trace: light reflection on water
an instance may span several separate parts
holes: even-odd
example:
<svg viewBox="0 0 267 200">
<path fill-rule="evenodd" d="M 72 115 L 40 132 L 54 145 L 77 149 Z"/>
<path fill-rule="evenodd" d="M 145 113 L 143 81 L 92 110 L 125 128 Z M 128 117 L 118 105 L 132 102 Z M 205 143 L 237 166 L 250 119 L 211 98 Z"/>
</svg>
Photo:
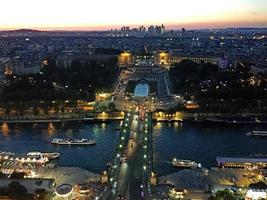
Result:
<svg viewBox="0 0 267 200">
<path fill-rule="evenodd" d="M 8 136 L 8 135 L 10 131 L 8 124 L 4 122 L 1 126 L 1 132 L 4 136 Z"/>
<path fill-rule="evenodd" d="M 106 123 L 102 123 L 101 126 L 102 129 L 105 129 L 106 127 Z"/>
<path fill-rule="evenodd" d="M 53 123 L 49 122 L 51 123 L 48 123 L 47 131 L 49 135 L 55 135 L 53 134 L 57 133 L 57 131 Z"/>
<path fill-rule="evenodd" d="M 207 124 L 185 123 L 181 124 L 156 122 L 153 127 L 153 142 L 154 146 L 153 150 L 154 166 L 154 170 L 160 175 L 171 173 L 178 170 L 172 167 L 170 162 L 172 158 L 187 159 L 196 161 L 202 163 L 202 166 L 209 168 L 216 165 L 216 157 L 219 156 L 246 157 L 257 154 L 267 154 L 267 139 L 247 137 L 245 133 L 254 129 L 267 130 L 267 126 L 249 125 L 237 125 Z"/>
<path fill-rule="evenodd" d="M 39 124 L 34 126 L 31 124 L 23 125 L 19 126 L 20 134 L 16 133 L 15 125 L 11 125 L 8 130 L 9 130 L 8 137 L 1 130 L 0 139 L 0 151 L 10 151 L 19 154 L 25 154 L 30 151 L 53 152 L 59 152 L 61 155 L 59 159 L 55 161 L 58 164 L 64 166 L 71 166 L 80 167 L 99 173 L 104 170 L 106 170 L 106 163 L 110 161 L 112 158 L 114 148 L 117 141 L 118 131 L 113 130 L 118 127 L 120 122 L 112 122 L 110 123 L 99 123 L 95 124 L 77 123 L 66 123 L 63 127 L 60 123 L 46 124 Z M 82 147 L 72 146 L 66 146 L 52 145 L 51 140 L 56 137 L 63 138 L 82 138 L 93 139 L 97 142 L 95 146 L 86 146 Z M 8 125 L 4 125 L 5 131 Z"/>
<path fill-rule="evenodd" d="M 64 125 L 56 123 L 50 124 L 39 124 L 17 125 L 2 124 L 0 138 L 0 151 L 9 151 L 22 154 L 30 151 L 53 152 L 57 152 L 61 153 L 61 157 L 55 162 L 60 165 L 81 167 L 99 173 L 106 169 L 106 163 L 111 160 L 119 132 L 118 128 L 122 122 L 110 122 L 108 123 L 65 123 Z M 267 140 L 248 137 L 244 134 L 254 129 L 259 128 L 254 125 L 225 125 L 215 124 L 211 125 L 205 124 L 183 123 L 177 122 L 172 123 L 166 122 L 157 122 L 153 124 L 153 143 L 154 171 L 159 175 L 167 174 L 177 171 L 177 169 L 172 168 L 170 161 L 173 157 L 194 160 L 201 163 L 205 167 L 211 167 L 215 165 L 215 160 L 217 156 L 248 156 L 252 154 L 267 154 Z M 65 146 L 52 145 L 51 140 L 56 137 L 83 138 L 96 140 L 96 145 L 83 147 Z M 260 130 L 267 130 L 267 126 L 262 126 Z M 54 130 L 51 132 L 47 131 L 50 129 Z"/>
</svg>

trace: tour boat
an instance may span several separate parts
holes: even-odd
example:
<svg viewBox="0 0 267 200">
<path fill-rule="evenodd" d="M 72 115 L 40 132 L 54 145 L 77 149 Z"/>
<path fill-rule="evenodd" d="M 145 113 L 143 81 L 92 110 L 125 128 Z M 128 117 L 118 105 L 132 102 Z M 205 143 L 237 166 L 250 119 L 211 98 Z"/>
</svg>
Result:
<svg viewBox="0 0 267 200">
<path fill-rule="evenodd" d="M 45 153 L 39 152 L 29 152 L 28 151 L 27 156 L 33 156 L 31 157 L 42 155 L 44 157 L 46 157 L 50 160 L 58 158 L 60 155 L 60 153 L 56 152 L 43 152 Z"/>
<path fill-rule="evenodd" d="M 96 144 L 95 140 L 82 139 L 77 139 L 61 138 L 54 138 L 51 143 L 53 144 L 64 145 L 94 145 Z"/>
<path fill-rule="evenodd" d="M 261 137 L 267 137 L 267 131 L 252 131 L 250 133 L 249 131 L 246 135 L 248 136 Z"/>
<path fill-rule="evenodd" d="M 172 166 L 174 167 L 185 168 L 196 168 L 201 167 L 201 164 L 199 163 L 194 162 L 196 161 L 186 160 L 185 160 L 173 158 L 172 162 Z"/>
</svg>

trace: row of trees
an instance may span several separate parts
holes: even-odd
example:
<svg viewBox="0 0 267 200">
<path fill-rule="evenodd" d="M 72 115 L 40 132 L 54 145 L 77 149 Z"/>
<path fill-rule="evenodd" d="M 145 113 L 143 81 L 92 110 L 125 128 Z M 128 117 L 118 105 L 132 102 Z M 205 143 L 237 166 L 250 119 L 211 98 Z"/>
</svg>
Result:
<svg viewBox="0 0 267 200">
<path fill-rule="evenodd" d="M 197 90 L 199 85 L 200 81 L 208 79 L 212 79 L 218 71 L 218 66 L 210 64 L 198 64 L 192 61 L 188 60 L 185 60 L 175 65 L 170 69 L 169 73 L 172 84 L 173 89 L 175 93 L 192 93 Z"/>
<path fill-rule="evenodd" d="M 104 61 L 91 60 L 85 61 L 77 60 L 73 62 L 70 68 L 59 68 L 53 59 L 48 60 L 48 65 L 43 68 L 41 74 L 34 74 L 19 76 L 11 76 L 10 78 L 11 84 L 3 88 L 0 97 L 0 101 L 5 102 L 16 102 L 38 100 L 43 100 L 47 101 L 52 100 L 74 100 L 81 99 L 94 100 L 96 91 L 106 90 L 110 90 L 119 73 L 119 69 L 117 66 L 117 61 L 116 57 L 114 57 Z"/>
<path fill-rule="evenodd" d="M 180 63 L 173 66 L 169 72 L 174 92 L 184 95 L 189 100 L 191 96 L 194 96 L 196 100 L 198 100 L 200 107 L 203 111 L 207 111 L 228 112 L 230 106 L 232 111 L 238 112 L 243 110 L 250 111 L 267 111 L 267 78 L 262 75 L 253 75 L 249 69 L 249 68 L 243 65 L 237 65 L 236 70 L 220 71 L 216 65 L 208 64 L 198 64 L 189 60 L 185 60 Z"/>
</svg>

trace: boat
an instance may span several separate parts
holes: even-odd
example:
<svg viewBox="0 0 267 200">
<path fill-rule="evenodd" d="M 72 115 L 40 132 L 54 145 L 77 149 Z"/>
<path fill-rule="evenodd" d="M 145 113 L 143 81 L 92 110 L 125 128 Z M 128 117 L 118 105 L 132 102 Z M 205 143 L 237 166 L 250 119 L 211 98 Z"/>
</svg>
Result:
<svg viewBox="0 0 267 200">
<path fill-rule="evenodd" d="M 233 168 L 237 168 L 254 169 L 263 169 L 267 168 L 267 158 L 265 157 L 227 157 L 217 157 L 216 159 L 218 167 Z"/>
<path fill-rule="evenodd" d="M 267 137 L 267 131 L 252 131 L 250 133 L 249 131 L 246 135 L 248 136 L 261 137 Z"/>
<path fill-rule="evenodd" d="M 60 153 L 56 152 L 43 152 L 45 153 L 37 152 L 29 152 L 28 151 L 27 156 L 33 157 L 41 155 L 44 157 L 48 158 L 50 160 L 58 158 L 60 155 Z"/>
<path fill-rule="evenodd" d="M 60 138 L 54 138 L 51 143 L 53 144 L 64 145 L 94 145 L 96 144 L 95 140 L 82 139 L 76 139 L 62 138 L 64 139 Z"/>
<path fill-rule="evenodd" d="M 10 152 L 0 151 L 0 156 L 14 156 L 15 154 L 16 153 Z"/>
<path fill-rule="evenodd" d="M 179 159 L 173 158 L 172 162 L 171 162 L 173 167 L 184 168 L 200 168 L 201 166 L 201 164 L 194 161 L 188 160 Z"/>
</svg>

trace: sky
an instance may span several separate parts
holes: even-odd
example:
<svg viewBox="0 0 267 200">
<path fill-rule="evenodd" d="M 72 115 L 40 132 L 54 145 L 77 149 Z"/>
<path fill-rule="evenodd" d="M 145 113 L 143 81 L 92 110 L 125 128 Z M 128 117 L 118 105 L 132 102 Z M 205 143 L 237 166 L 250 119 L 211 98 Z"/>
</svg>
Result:
<svg viewBox="0 0 267 200">
<path fill-rule="evenodd" d="M 169 29 L 179 29 L 183 27 L 191 29 L 206 28 L 252 27 L 267 27 L 267 0 L 133 0 L 129 1 L 125 0 L 0 0 L 0 29 L 11 29 L 30 28 L 44 30 L 103 30 L 125 26 L 136 27 L 140 25 L 147 26 L 151 24 L 158 25 L 163 24 Z"/>
</svg>

